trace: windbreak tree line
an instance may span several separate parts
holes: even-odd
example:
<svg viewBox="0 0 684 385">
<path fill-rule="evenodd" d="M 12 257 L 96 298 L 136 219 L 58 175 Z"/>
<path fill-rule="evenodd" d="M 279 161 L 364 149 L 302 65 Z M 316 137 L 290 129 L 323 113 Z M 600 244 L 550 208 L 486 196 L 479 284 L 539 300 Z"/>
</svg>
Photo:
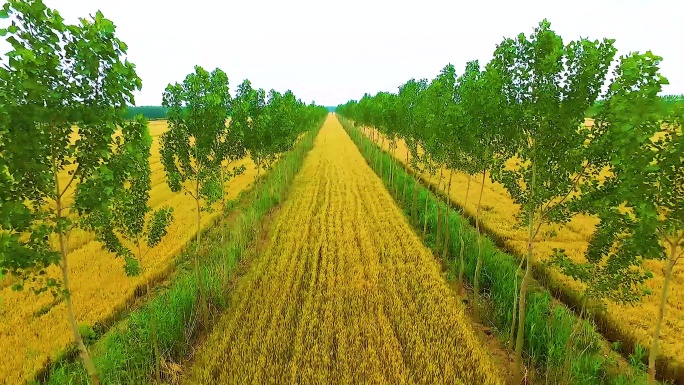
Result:
<svg viewBox="0 0 684 385">
<path fill-rule="evenodd" d="M 141 115 L 149 120 L 164 119 L 167 117 L 168 111 L 165 107 L 159 106 L 131 106 L 127 107 L 123 116 L 124 119 L 134 119 L 136 116 Z"/>
<path fill-rule="evenodd" d="M 244 166 L 238 166 L 236 162 L 249 154 L 258 172 L 269 168 L 279 154 L 292 148 L 298 136 L 320 122 L 328 111 L 323 107 L 304 104 L 288 90 L 284 95 L 272 90 L 267 96 L 263 89 L 253 89 L 248 79 L 239 85 L 234 98 L 229 94 L 229 81 L 226 73 L 219 69 L 209 72 L 197 65 L 194 72 L 190 74 L 180 83 L 169 84 L 163 95 L 163 106 L 168 109 L 168 131 L 161 136 L 161 153 L 162 163 L 167 174 L 167 183 L 172 191 L 190 195 L 196 201 L 196 250 L 194 262 L 200 291 L 201 316 L 204 326 L 208 325 L 208 303 L 200 267 L 201 230 L 202 212 L 212 211 L 214 202 L 222 200 L 225 208 L 226 181 L 246 170 Z"/>
<path fill-rule="evenodd" d="M 148 203 L 151 187 L 150 152 L 152 141 L 144 116 L 126 116 L 127 106 L 134 105 L 133 93 L 143 86 L 134 65 L 126 60 L 127 45 L 116 37 L 114 23 L 99 12 L 74 24 L 67 24 L 58 11 L 47 7 L 42 0 L 9 0 L 0 5 L 0 33 L 11 49 L 0 64 L 0 277 L 11 276 L 14 290 L 27 289 L 37 294 L 48 292 L 63 301 L 65 314 L 76 347 L 93 385 L 101 382 L 79 330 L 69 283 L 69 234 L 75 227 L 92 232 L 105 249 L 123 259 L 126 273 L 133 276 L 143 272 L 142 258 L 162 240 L 173 217 L 172 208 L 164 207 L 153 210 Z M 169 129 L 162 137 L 162 158 L 170 187 L 175 191 L 182 190 L 196 198 L 199 227 L 201 212 L 223 197 L 227 179 L 245 170 L 234 163 L 250 154 L 261 169 L 267 169 L 280 153 L 291 148 L 300 134 L 320 123 L 328 109 L 304 104 L 289 91 L 283 94 L 271 90 L 267 97 L 262 90 L 230 98 L 227 75 L 218 69 L 210 73 L 198 67 L 181 83 L 170 85 L 163 94 L 163 108 L 169 114 Z M 226 122 L 234 107 L 242 109 L 243 115 L 232 124 Z M 200 230 L 198 226 L 196 245 L 200 248 Z M 160 352 L 155 351 L 158 374 Z M 206 294 L 202 292 L 200 303 L 206 304 Z M 155 334 L 154 319 L 150 319 L 151 329 Z"/>
<path fill-rule="evenodd" d="M 522 381 L 522 350 L 532 326 L 525 323 L 527 292 L 533 276 L 535 242 L 539 240 L 544 226 L 567 223 L 577 213 L 591 214 L 601 219 L 582 262 L 571 260 L 560 248 L 549 257 L 564 273 L 586 284 L 582 296 L 581 316 L 590 319 L 595 305 L 610 301 L 632 304 L 640 300 L 646 292 L 643 283 L 653 275 L 643 268 L 643 260 L 657 259 L 666 261 L 665 279 L 651 343 L 649 362 L 650 381 L 655 382 L 655 361 L 668 284 L 674 267 L 684 253 L 684 162 L 682 158 L 682 110 L 664 107 L 665 100 L 657 95 L 667 80 L 658 72 L 661 58 L 649 52 L 628 54 L 617 58 L 613 39 L 565 41 L 552 30 L 549 21 L 543 20 L 530 36 L 523 34 L 504 40 L 497 46 L 491 61 L 483 66 L 476 61 L 468 63 L 462 75 L 458 77 L 453 66 L 448 64 L 433 81 L 410 79 L 395 93 L 383 92 L 338 106 L 336 113 L 361 125 L 369 136 L 378 141 L 377 133 L 393 142 L 403 139 L 408 149 L 406 164 L 434 176 L 439 172 L 441 184 L 444 169 L 460 171 L 480 183 L 475 219 L 480 232 L 482 186 L 487 177 L 502 184 L 521 208 L 518 223 L 527 230 L 527 251 L 521 263 L 516 283 L 519 290 L 511 319 L 510 346 L 516 350 L 516 384 Z M 462 285 L 463 255 L 448 256 L 446 235 L 436 237 L 445 258 L 454 258 Z M 477 315 L 482 246 L 479 251 L 474 279 L 474 307 Z M 595 107 L 594 125 L 585 126 L 585 112 Z M 397 195 L 408 200 L 406 190 Z"/>
</svg>

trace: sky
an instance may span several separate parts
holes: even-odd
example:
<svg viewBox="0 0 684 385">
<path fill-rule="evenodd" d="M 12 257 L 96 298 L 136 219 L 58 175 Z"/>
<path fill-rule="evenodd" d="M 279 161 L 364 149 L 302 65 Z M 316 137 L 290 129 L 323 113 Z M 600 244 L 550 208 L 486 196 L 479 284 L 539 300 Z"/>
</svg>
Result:
<svg viewBox="0 0 684 385">
<path fill-rule="evenodd" d="M 522 32 L 529 35 L 542 19 L 547 18 L 556 32 L 567 42 L 583 37 L 592 39 L 613 38 L 619 54 L 650 50 L 662 57 L 661 72 L 671 83 L 663 89 L 663 94 L 684 94 L 684 0 L 588 0 L 554 1 L 518 0 L 438 1 L 434 0 L 404 1 L 345 0 L 341 1 L 289 0 L 215 0 L 169 1 L 145 0 L 44 0 L 47 5 L 58 10 L 70 23 L 99 10 L 117 26 L 116 35 L 129 46 L 128 59 L 136 65 L 144 86 L 136 95 L 136 105 L 160 105 L 164 88 L 170 83 L 179 82 L 198 64 L 210 71 L 217 67 L 228 73 L 232 90 L 247 77 L 255 87 L 282 91 L 289 89 L 305 102 L 313 101 L 321 105 L 337 105 L 362 96 L 365 92 L 392 91 L 411 78 L 434 78 L 447 63 L 455 64 L 458 74 L 464 71 L 466 61 L 478 59 L 482 65 L 489 61 L 497 44 Z"/>
</svg>

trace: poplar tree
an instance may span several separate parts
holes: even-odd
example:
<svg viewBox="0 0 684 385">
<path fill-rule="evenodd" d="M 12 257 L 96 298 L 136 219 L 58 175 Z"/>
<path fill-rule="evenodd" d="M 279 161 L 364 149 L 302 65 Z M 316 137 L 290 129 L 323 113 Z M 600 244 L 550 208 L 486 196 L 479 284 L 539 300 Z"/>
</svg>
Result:
<svg viewBox="0 0 684 385">
<path fill-rule="evenodd" d="M 11 274 L 19 281 L 12 286 L 16 291 L 27 287 L 36 293 L 50 291 L 64 300 L 67 319 L 81 358 L 92 382 L 98 385 L 99 376 L 78 329 L 69 277 L 69 232 L 83 224 L 78 219 L 107 207 L 118 187 L 115 176 L 129 168 L 130 164 L 113 162 L 111 149 L 117 129 L 122 123 L 120 117 L 127 106 L 134 103 L 132 92 L 142 86 L 133 65 L 123 58 L 128 46 L 115 36 L 115 25 L 98 11 L 93 18 L 81 18 L 76 25 L 66 24 L 58 11 L 46 7 L 41 0 L 11 0 L 0 9 L 0 18 L 10 18 L 12 25 L 0 31 L 11 47 L 7 63 L 0 68 L 0 95 L 5 103 L 0 118 L 0 255 L 0 269 L 3 274 Z M 101 180 L 103 188 L 96 193 L 89 191 L 92 180 Z M 56 278 L 48 269 L 54 265 L 60 268 L 61 278 Z"/>
<path fill-rule="evenodd" d="M 222 156 L 221 145 L 221 135 L 225 130 L 230 100 L 227 75 L 221 69 L 216 69 L 210 73 L 199 66 L 195 66 L 195 71 L 187 76 L 182 83 L 169 84 L 163 95 L 163 106 L 168 108 L 168 121 L 169 129 L 161 137 L 161 155 L 162 163 L 167 174 L 167 182 L 171 190 L 175 192 L 182 191 L 193 198 L 197 210 L 196 221 L 196 250 L 194 262 L 199 288 L 201 311 L 204 327 L 208 327 L 208 300 L 200 265 L 201 233 L 201 219 L 203 211 L 211 211 L 211 205 L 221 198 L 223 188 L 220 184 L 220 176 Z"/>
</svg>

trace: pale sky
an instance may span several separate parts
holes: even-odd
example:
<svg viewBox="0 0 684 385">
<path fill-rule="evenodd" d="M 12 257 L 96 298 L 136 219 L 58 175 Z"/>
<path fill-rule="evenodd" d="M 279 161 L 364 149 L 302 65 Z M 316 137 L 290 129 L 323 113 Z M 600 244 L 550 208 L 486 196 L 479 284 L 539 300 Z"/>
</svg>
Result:
<svg viewBox="0 0 684 385">
<path fill-rule="evenodd" d="M 219 67 L 227 73 L 233 90 L 245 78 L 251 79 L 253 86 L 281 91 L 290 89 L 304 101 L 325 105 L 335 105 L 359 98 L 366 92 L 393 91 L 410 78 L 433 78 L 446 63 L 453 63 L 460 75 L 468 60 L 479 59 L 482 65 L 490 60 L 496 44 L 521 32 L 529 35 L 542 18 L 547 18 L 566 43 L 579 37 L 616 39 L 618 54 L 650 50 L 664 58 L 661 69 L 671 84 L 664 89 L 664 94 L 684 94 L 684 0 L 579 0 L 565 1 L 539 0 L 415 1 L 397 0 L 393 1 L 349 0 L 335 2 L 308 0 L 189 1 L 113 0 L 44 0 L 48 6 L 58 9 L 69 22 L 100 9 L 117 27 L 117 36 L 129 45 L 129 61 L 136 63 L 138 75 L 143 79 L 143 89 L 136 96 L 136 105 L 159 105 L 166 84 L 182 80 L 198 64 L 209 70 Z"/>
</svg>

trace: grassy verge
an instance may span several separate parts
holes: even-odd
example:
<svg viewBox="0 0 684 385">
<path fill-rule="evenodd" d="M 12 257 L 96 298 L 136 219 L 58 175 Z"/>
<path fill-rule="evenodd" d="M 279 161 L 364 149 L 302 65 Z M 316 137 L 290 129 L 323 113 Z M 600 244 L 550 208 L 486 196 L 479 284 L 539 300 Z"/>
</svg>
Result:
<svg viewBox="0 0 684 385">
<path fill-rule="evenodd" d="M 636 384 L 645 383 L 645 377 L 638 356 L 633 359 L 633 367 L 627 366 L 619 355 L 611 349 L 592 323 L 578 318 L 572 311 L 554 299 L 550 292 L 536 283 L 528 293 L 526 310 L 524 351 L 527 359 L 537 369 L 535 382 L 583 384 Z M 444 200 L 426 188 L 397 161 L 389 154 L 382 150 L 346 121 L 342 120 L 343 125 L 371 166 L 381 178 L 420 234 L 425 228 L 425 244 L 436 251 L 437 237 L 438 225 L 438 205 L 444 205 Z M 519 259 L 501 250 L 488 237 L 482 237 L 483 257 L 480 284 L 483 296 L 487 299 L 488 321 L 503 339 L 508 339 L 517 290 L 522 280 L 517 274 Z M 475 272 L 479 236 L 468 220 L 460 213 L 450 208 L 446 217 L 449 223 L 448 256 L 442 261 L 450 277 L 456 277 L 458 273 L 457 258 L 462 245 L 465 251 L 465 279 L 472 283 Z M 563 370 L 566 356 L 570 358 L 569 374 Z M 416 200 L 412 196 L 415 187 L 417 193 Z"/>
<path fill-rule="evenodd" d="M 127 318 L 97 341 L 92 341 L 91 352 L 103 384 L 143 384 L 153 382 L 155 362 L 149 322 L 152 315 L 156 318 L 159 349 L 162 356 L 162 373 L 165 381 L 173 380 L 179 367 L 176 363 L 189 354 L 200 331 L 197 324 L 198 298 L 199 290 L 194 272 L 187 259 L 177 267 L 178 271 L 172 282 L 143 306 L 129 314 Z M 241 213 L 226 232 L 219 226 L 209 229 L 204 242 L 201 269 L 212 314 L 216 315 L 227 307 L 227 288 L 235 267 L 242 261 L 243 253 L 258 235 L 261 221 L 271 210 L 286 198 L 289 186 L 311 148 L 321 124 L 316 129 L 309 132 L 298 142 L 294 149 L 283 156 L 250 192 L 251 196 Z M 72 359 L 53 365 L 47 373 L 36 381 L 49 384 L 88 384 L 89 380 L 80 362 Z M 189 245 L 186 250 L 193 250 L 195 246 Z M 89 330 L 83 330 L 87 337 Z"/>
</svg>

